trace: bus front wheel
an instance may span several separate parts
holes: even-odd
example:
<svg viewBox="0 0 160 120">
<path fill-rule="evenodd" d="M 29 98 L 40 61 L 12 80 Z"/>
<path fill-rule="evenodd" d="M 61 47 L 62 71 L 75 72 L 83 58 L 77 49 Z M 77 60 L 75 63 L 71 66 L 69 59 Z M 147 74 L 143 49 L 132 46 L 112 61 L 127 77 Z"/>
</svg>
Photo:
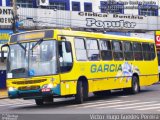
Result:
<svg viewBox="0 0 160 120">
<path fill-rule="evenodd" d="M 35 99 L 36 106 L 37 105 L 43 105 L 44 103 L 43 99 Z"/>
<path fill-rule="evenodd" d="M 84 94 L 84 90 L 83 86 L 82 81 L 78 81 L 77 88 L 77 94 L 75 95 L 75 99 L 76 103 L 81 104 L 82 104 L 84 100 L 84 96 L 83 92 Z"/>
<path fill-rule="evenodd" d="M 46 98 L 44 98 L 44 103 L 48 103 L 47 104 L 49 103 L 50 104 L 54 102 L 53 99 L 53 98 L 54 97 L 50 96 Z"/>
</svg>

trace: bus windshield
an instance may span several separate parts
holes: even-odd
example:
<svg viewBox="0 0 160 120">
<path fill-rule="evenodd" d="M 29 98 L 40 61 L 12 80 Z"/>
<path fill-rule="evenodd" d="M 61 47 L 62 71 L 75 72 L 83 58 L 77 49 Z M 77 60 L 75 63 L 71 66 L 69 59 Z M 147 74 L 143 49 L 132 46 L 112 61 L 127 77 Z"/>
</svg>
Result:
<svg viewBox="0 0 160 120">
<path fill-rule="evenodd" d="M 42 41 L 41 39 L 39 43 L 39 41 L 37 42 L 19 43 L 11 45 L 10 46 L 10 50 L 8 58 L 9 58 L 8 61 L 10 66 L 8 66 L 8 78 L 16 78 L 25 77 L 38 76 L 55 74 L 57 73 L 57 69 L 56 48 L 56 41 L 52 40 Z"/>
</svg>

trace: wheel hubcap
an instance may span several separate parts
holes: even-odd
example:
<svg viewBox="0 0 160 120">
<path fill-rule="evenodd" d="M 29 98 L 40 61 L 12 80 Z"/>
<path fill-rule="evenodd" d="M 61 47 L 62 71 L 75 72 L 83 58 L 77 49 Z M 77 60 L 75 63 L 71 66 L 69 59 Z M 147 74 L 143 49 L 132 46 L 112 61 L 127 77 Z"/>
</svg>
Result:
<svg viewBox="0 0 160 120">
<path fill-rule="evenodd" d="M 135 90 L 137 93 L 138 89 L 138 85 L 136 81 L 135 83 Z"/>
</svg>

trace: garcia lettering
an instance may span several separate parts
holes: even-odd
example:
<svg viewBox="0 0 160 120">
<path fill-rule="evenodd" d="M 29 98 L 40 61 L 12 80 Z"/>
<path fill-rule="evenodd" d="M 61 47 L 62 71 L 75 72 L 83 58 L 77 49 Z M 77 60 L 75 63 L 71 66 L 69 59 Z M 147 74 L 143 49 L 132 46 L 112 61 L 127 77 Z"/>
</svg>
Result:
<svg viewBox="0 0 160 120">
<path fill-rule="evenodd" d="M 90 69 L 91 73 L 104 72 L 116 72 L 120 70 L 122 70 L 122 68 L 121 64 L 102 64 L 104 65 L 100 64 L 101 65 L 92 64 Z"/>
</svg>

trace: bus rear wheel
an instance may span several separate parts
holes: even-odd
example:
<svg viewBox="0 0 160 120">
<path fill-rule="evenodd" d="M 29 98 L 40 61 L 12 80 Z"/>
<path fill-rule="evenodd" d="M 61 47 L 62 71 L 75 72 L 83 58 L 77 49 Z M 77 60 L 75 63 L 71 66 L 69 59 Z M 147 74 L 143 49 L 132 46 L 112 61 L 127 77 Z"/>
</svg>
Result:
<svg viewBox="0 0 160 120">
<path fill-rule="evenodd" d="M 82 81 L 78 81 L 77 88 L 77 94 L 75 96 L 75 100 L 77 104 L 82 104 L 84 100 L 84 90 L 83 86 Z"/>
<path fill-rule="evenodd" d="M 40 106 L 38 105 L 43 105 L 44 103 L 43 99 L 35 99 L 35 100 L 36 105 Z"/>
<path fill-rule="evenodd" d="M 137 76 L 133 76 L 132 79 L 132 86 L 130 90 L 132 94 L 135 94 L 139 92 L 140 90 L 139 80 Z"/>
<path fill-rule="evenodd" d="M 134 75 L 132 78 L 131 88 L 124 88 L 123 90 L 125 93 L 134 94 L 138 93 L 140 90 L 139 80 L 137 76 Z"/>
</svg>

